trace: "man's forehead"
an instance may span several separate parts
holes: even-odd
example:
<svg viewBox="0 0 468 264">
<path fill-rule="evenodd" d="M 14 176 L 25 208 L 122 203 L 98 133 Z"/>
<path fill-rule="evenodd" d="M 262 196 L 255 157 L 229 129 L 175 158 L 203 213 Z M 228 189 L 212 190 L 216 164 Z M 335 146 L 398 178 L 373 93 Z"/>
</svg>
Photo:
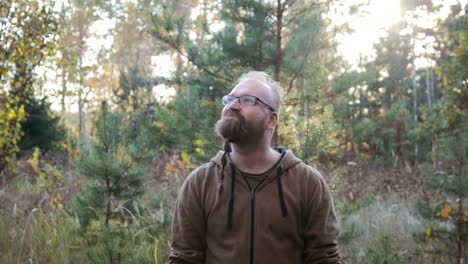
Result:
<svg viewBox="0 0 468 264">
<path fill-rule="evenodd" d="M 248 92 L 251 93 L 255 93 L 268 94 L 270 89 L 269 86 L 262 82 L 257 80 L 251 79 L 243 81 L 239 83 L 232 89 L 231 94 L 236 93 L 244 93 Z"/>
</svg>

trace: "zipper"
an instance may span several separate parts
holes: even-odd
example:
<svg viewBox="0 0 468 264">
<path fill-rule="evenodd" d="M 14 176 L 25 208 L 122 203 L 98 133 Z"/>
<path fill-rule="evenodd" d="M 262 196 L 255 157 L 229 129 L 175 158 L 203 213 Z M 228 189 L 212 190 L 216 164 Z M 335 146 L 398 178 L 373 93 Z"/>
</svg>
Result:
<svg viewBox="0 0 468 264">
<path fill-rule="evenodd" d="M 242 175 L 251 193 L 250 197 L 251 199 L 251 229 L 250 248 L 250 252 L 249 263 L 252 264 L 254 263 L 254 248 L 255 228 L 255 193 L 257 189 L 263 182 L 266 178 L 265 178 L 257 184 L 253 190 L 246 178 Z"/>
<path fill-rule="evenodd" d="M 254 243 L 255 219 L 255 189 L 253 190 L 251 190 L 251 230 L 250 249 L 250 262 L 248 263 L 253 264 L 254 262 L 253 263 L 254 249 Z"/>
</svg>

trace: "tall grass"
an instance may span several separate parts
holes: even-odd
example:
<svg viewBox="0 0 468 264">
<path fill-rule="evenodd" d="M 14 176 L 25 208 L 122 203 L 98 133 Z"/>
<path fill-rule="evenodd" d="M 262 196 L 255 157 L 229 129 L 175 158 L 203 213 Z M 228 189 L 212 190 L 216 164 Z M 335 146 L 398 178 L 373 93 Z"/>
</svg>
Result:
<svg viewBox="0 0 468 264">
<path fill-rule="evenodd" d="M 17 263 L 150 263 L 164 264 L 168 262 L 172 205 L 176 193 L 167 189 L 158 188 L 156 184 L 150 186 L 146 196 L 138 205 L 139 210 L 125 219 L 132 219 L 126 222 L 112 221 L 106 227 L 101 219 L 92 223 L 88 229 L 82 229 L 78 220 L 74 214 L 72 197 L 61 208 L 52 208 L 47 201 L 50 198 L 44 190 L 32 180 L 24 177 L 20 177 L 13 182 L 0 192 L 0 259 L 2 264 Z M 130 211 L 120 207 L 117 213 L 130 215 Z"/>
<path fill-rule="evenodd" d="M 343 258 L 343 263 L 363 263 L 376 264 L 407 263 L 418 264 L 435 263 L 439 264 L 446 263 L 453 263 L 452 256 L 446 253 L 446 246 L 443 241 L 433 240 L 426 240 L 425 235 L 426 229 L 429 225 L 428 221 L 418 214 L 415 200 L 401 200 L 395 196 L 394 197 L 378 198 L 365 198 L 361 201 L 353 202 L 351 205 L 339 206 L 339 208 L 346 208 L 346 213 L 340 214 L 342 230 L 339 239 L 340 252 Z M 361 206 L 354 206 L 357 204 L 364 204 Z M 355 208 L 351 211 L 349 208 Z"/>
<path fill-rule="evenodd" d="M 0 239 L 1 243 L 0 252 L 0 259 L 2 259 L 2 263 L 64 263 L 65 258 L 70 254 L 71 244 L 73 240 L 73 230 L 76 225 L 72 219 L 64 215 L 63 212 L 48 213 L 36 208 L 28 212 L 27 217 L 9 218 L 2 216 L 0 219 Z"/>
</svg>

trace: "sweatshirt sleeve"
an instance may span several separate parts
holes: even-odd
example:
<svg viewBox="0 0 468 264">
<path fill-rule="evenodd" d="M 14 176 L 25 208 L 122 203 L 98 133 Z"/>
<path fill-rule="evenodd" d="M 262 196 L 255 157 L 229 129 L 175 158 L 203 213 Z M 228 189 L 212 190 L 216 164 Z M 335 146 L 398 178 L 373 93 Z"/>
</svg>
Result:
<svg viewBox="0 0 468 264">
<path fill-rule="evenodd" d="M 332 263 L 340 263 L 337 244 L 338 226 L 338 222 L 333 203 L 329 189 L 323 177 L 319 174 L 308 182 L 308 205 L 305 216 L 305 236 L 304 263 L 310 264 L 315 263 L 319 264 Z"/>
<path fill-rule="evenodd" d="M 195 180 L 196 172 L 193 172 L 184 182 L 179 192 L 173 215 L 172 236 L 172 240 L 170 254 L 170 263 L 179 264 L 185 263 L 198 264 L 204 263 L 205 257 L 205 220 L 199 194 L 200 189 L 198 189 Z"/>
</svg>

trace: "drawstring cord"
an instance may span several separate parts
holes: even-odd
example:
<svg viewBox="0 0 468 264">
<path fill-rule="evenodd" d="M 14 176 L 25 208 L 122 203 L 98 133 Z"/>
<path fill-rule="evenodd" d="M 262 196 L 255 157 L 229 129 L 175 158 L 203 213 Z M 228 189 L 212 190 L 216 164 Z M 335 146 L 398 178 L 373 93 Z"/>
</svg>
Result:
<svg viewBox="0 0 468 264">
<path fill-rule="evenodd" d="M 233 164 L 231 163 L 231 186 L 230 198 L 228 212 L 228 224 L 227 222 L 228 228 L 230 228 L 232 227 L 234 203 L 234 199 L 235 183 L 235 168 Z"/>
<path fill-rule="evenodd" d="M 282 187 L 282 165 L 281 165 L 277 167 L 277 178 L 279 199 L 282 216 L 285 217 L 288 215 L 286 204 L 284 199 Z"/>
<path fill-rule="evenodd" d="M 228 229 L 232 228 L 233 221 L 234 199 L 235 185 L 236 169 L 233 163 L 230 163 L 231 172 L 230 201 L 229 199 L 228 214 L 227 225 Z M 283 166 L 279 165 L 277 168 L 277 181 L 279 200 L 281 212 L 283 217 L 286 217 L 288 214 L 286 203 L 284 199 L 283 189 L 282 186 L 282 182 Z M 223 164 L 222 168 L 220 172 L 222 176 L 221 175 L 221 180 L 219 192 L 220 195 L 223 191 L 222 183 L 224 179 L 224 170 L 226 163 L 226 158 L 227 152 L 225 152 L 222 158 L 222 162 Z"/>
</svg>

